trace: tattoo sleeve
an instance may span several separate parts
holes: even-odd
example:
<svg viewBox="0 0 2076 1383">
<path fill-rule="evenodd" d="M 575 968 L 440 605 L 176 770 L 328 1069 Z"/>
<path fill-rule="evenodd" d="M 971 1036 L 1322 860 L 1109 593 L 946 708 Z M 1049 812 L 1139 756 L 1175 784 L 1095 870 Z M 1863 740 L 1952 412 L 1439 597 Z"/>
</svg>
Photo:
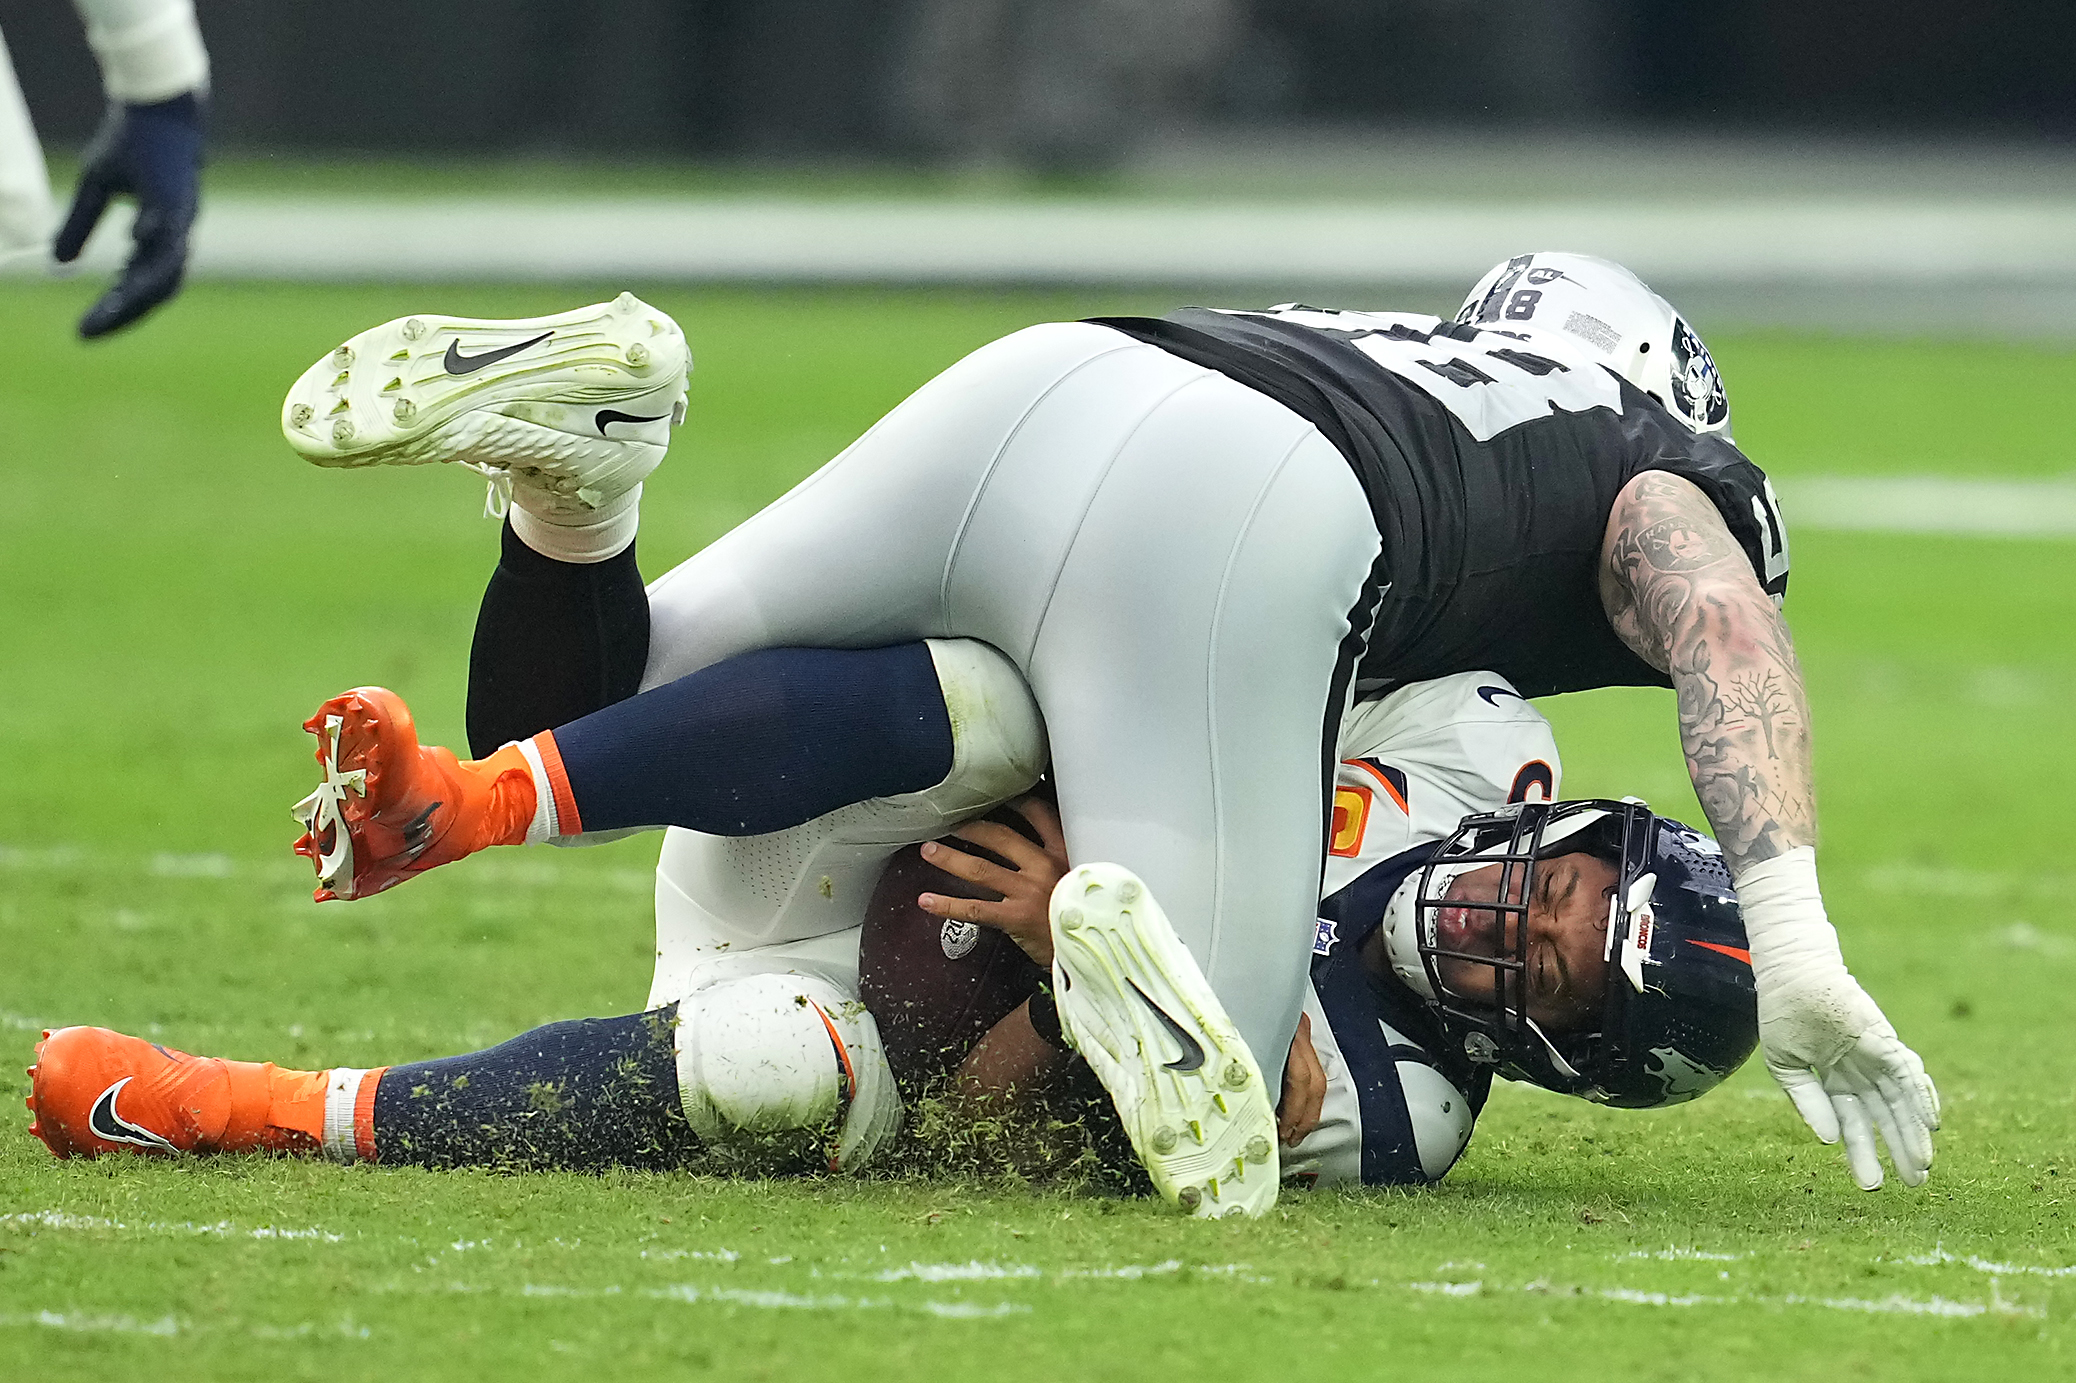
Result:
<svg viewBox="0 0 2076 1383">
<path fill-rule="evenodd" d="M 1640 657 L 1672 676 L 1683 748 L 1695 790 L 1734 873 L 1802 845 L 1816 844 L 1809 707 L 1789 631 L 1712 502 L 1691 482 L 1663 472 L 1648 472 L 1629 482 L 1615 504 L 1604 541 L 1600 585 L 1604 608 L 1617 635 Z"/>
</svg>

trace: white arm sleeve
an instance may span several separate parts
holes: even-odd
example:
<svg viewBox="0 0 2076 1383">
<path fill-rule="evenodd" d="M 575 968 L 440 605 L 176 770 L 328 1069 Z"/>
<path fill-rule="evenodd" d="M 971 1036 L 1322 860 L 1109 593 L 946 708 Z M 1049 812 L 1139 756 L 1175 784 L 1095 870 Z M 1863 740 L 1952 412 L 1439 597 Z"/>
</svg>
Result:
<svg viewBox="0 0 2076 1383">
<path fill-rule="evenodd" d="M 43 155 L 6 48 L 4 37 L 0 37 L 0 262 L 28 252 L 46 250 L 55 225 L 55 211 Z"/>
<path fill-rule="evenodd" d="M 136 104 L 153 104 L 207 86 L 210 66 L 191 0 L 75 0 L 90 45 L 99 60 L 106 93 L 111 99 Z"/>
</svg>

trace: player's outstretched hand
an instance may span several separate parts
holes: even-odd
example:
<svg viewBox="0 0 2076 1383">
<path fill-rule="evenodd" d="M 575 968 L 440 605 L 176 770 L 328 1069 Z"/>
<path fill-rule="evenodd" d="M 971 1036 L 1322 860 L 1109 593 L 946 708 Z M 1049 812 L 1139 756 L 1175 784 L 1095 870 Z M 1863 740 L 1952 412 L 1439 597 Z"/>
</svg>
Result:
<svg viewBox="0 0 2076 1383">
<path fill-rule="evenodd" d="M 1001 895 L 998 901 L 954 897 L 933 892 L 919 895 L 918 906 L 939 917 L 987 926 L 1007 933 L 1034 962 L 1049 968 L 1054 960 L 1048 908 L 1052 890 L 1069 868 L 1063 830 L 1055 808 L 1035 796 L 1012 804 L 1041 837 L 1037 845 L 1013 827 L 987 819 L 969 822 L 957 828 L 953 834 L 1008 862 L 1007 867 L 939 840 L 922 846 L 923 859 L 948 873 Z"/>
<path fill-rule="evenodd" d="M 135 198 L 139 211 L 132 230 L 134 250 L 117 280 L 81 319 L 78 330 L 84 339 L 97 339 L 132 323 L 177 293 L 185 273 L 190 230 L 198 210 L 205 108 L 200 93 L 189 93 L 149 105 L 113 104 L 86 155 L 73 201 L 52 248 L 58 262 L 75 261 L 113 197 L 127 195 Z"/>
<path fill-rule="evenodd" d="M 1818 1138 L 1829 1145 L 1843 1139 L 1848 1165 L 1857 1184 L 1866 1191 L 1880 1188 L 1884 1178 L 1875 1140 L 1877 1130 L 1902 1181 L 1914 1187 L 1925 1182 L 1933 1159 L 1932 1132 L 1940 1126 L 1939 1095 L 1918 1056 L 1903 1043 L 1871 997 L 1841 964 L 1808 969 L 1759 988 L 1760 1047 L 1767 1065 Z"/>
</svg>

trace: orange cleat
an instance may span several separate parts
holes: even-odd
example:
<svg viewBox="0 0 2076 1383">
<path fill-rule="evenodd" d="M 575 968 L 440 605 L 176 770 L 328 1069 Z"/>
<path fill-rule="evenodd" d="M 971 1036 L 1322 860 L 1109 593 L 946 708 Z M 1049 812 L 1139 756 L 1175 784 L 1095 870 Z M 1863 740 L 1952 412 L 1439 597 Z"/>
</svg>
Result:
<svg viewBox="0 0 2076 1383">
<path fill-rule="evenodd" d="M 35 1117 L 29 1131 L 60 1158 L 132 1151 L 157 1155 L 228 1152 L 315 1152 L 322 1146 L 328 1073 L 287 1070 L 270 1064 L 201 1058 L 102 1028 L 72 1027 L 45 1033 L 31 1068 L 32 1092 L 26 1102 Z"/>
<path fill-rule="evenodd" d="M 303 726 L 318 739 L 316 758 L 324 773 L 318 788 L 293 809 L 307 830 L 293 848 L 314 862 L 318 878 L 317 901 L 368 896 L 386 890 L 427 869 L 452 862 L 492 845 L 523 843 L 536 810 L 531 765 L 518 745 L 508 745 L 482 761 L 462 761 L 447 748 L 419 746 L 409 708 L 397 694 L 380 687 L 360 687 L 326 701 Z"/>
</svg>

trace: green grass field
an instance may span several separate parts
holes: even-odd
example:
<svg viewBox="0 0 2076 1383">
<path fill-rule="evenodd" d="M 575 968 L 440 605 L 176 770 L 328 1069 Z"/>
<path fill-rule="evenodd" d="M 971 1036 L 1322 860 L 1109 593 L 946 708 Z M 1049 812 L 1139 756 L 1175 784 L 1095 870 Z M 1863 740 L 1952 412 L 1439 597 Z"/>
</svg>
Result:
<svg viewBox="0 0 2076 1383">
<path fill-rule="evenodd" d="M 1151 1378 L 1374 1377 L 2027 1379 L 2076 1373 L 2076 1054 L 2076 818 L 2065 785 L 2076 780 L 2076 545 L 1797 532 L 1790 606 L 1817 707 L 1827 892 L 1852 962 L 1939 1079 L 1948 1115 L 1931 1184 L 1860 1194 L 1754 1066 L 1702 1103 L 1640 1116 L 1503 1088 L 1458 1171 L 1424 1193 L 1290 1194 L 1264 1223 L 1185 1222 L 1151 1204 L 992 1177 L 740 1182 L 705 1177 L 444 1175 L 271 1160 L 54 1162 L 14 1104 L 0 1148 L 0 1378 L 124 1370 L 164 1378 L 678 1377 Z M 472 477 L 448 473 L 327 474 L 296 462 L 276 433 L 280 393 L 307 362 L 362 325 L 415 309 L 507 316 L 553 310 L 621 287 L 401 290 L 200 285 L 145 330 L 89 351 L 68 338 L 88 286 L 0 283 L 0 1064 L 20 1070 L 42 1025 L 101 1023 L 207 1053 L 309 1066 L 382 1064 L 465 1050 L 554 1018 L 632 1011 L 647 989 L 651 836 L 587 852 L 496 852 L 371 901 L 314 907 L 287 812 L 313 771 L 299 722 L 324 695 L 375 680 L 406 692 L 429 740 L 460 742 L 466 641 L 497 539 Z M 1030 320 L 1148 306 L 1111 297 L 655 292 L 699 352 L 691 423 L 647 494 L 642 552 L 652 575 L 754 511 L 963 350 Z M 2065 417 L 2076 357 L 2020 346 L 1755 337 L 1718 340 L 1745 446 L 1777 475 L 1904 472 L 2053 475 L 2076 470 Z M 1553 701 L 1572 794 L 1634 792 L 1698 820 L 1676 753 L 1669 694 L 1609 691 Z"/>
</svg>

